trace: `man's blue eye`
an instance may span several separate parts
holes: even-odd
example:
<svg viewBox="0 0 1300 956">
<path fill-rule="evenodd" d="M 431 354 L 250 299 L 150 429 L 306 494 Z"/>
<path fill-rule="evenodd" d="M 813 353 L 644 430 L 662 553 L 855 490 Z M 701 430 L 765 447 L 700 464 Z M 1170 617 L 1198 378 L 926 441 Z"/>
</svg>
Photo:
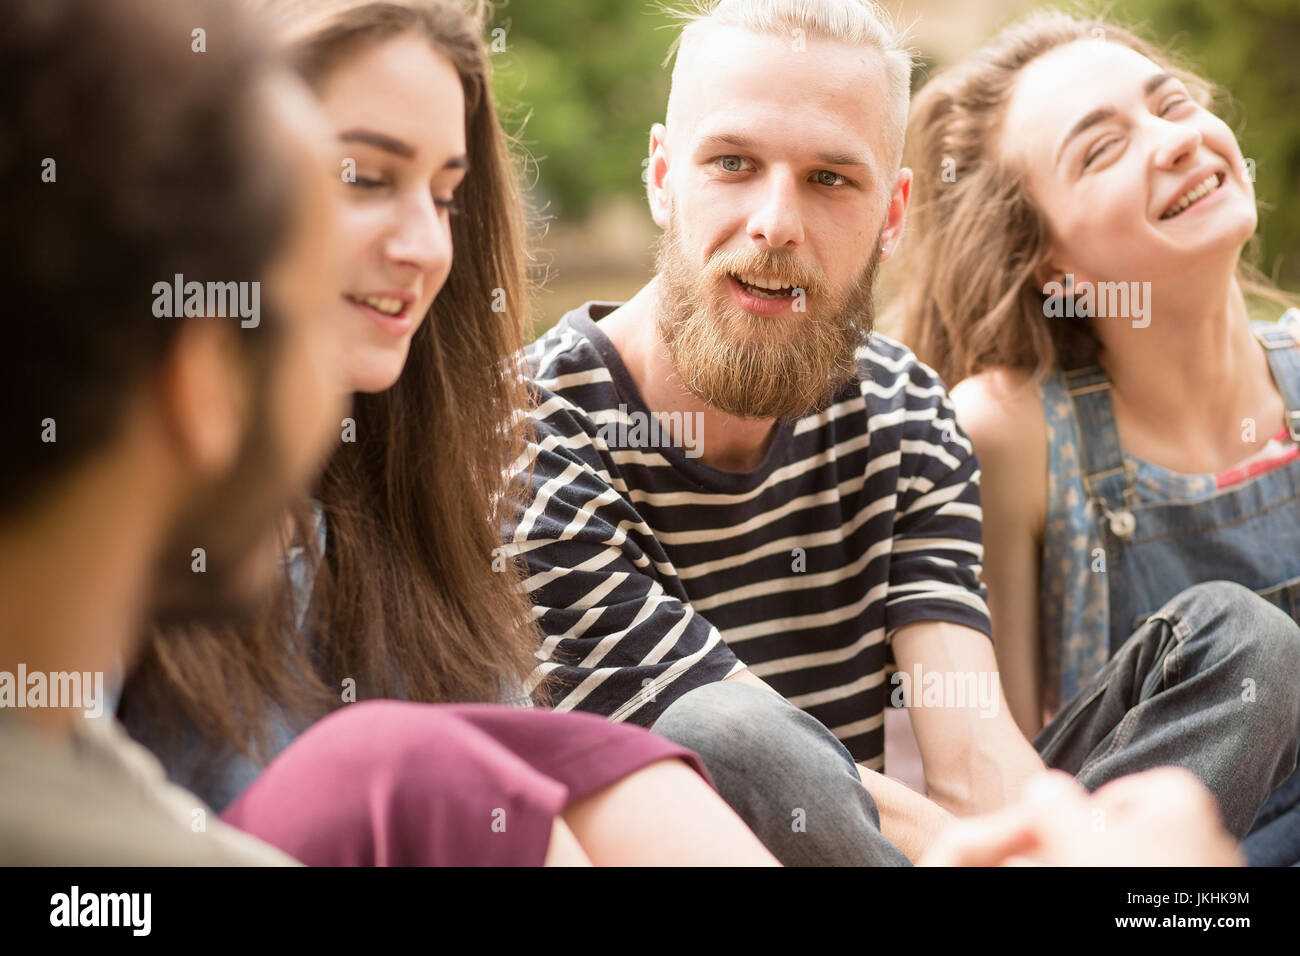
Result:
<svg viewBox="0 0 1300 956">
<path fill-rule="evenodd" d="M 823 170 L 816 173 L 817 182 L 824 186 L 833 187 L 841 184 L 842 177 L 838 174 L 828 171 Z"/>
<path fill-rule="evenodd" d="M 722 167 L 729 172 L 740 172 L 743 166 L 743 162 L 739 157 L 731 156 L 721 158 Z"/>
</svg>

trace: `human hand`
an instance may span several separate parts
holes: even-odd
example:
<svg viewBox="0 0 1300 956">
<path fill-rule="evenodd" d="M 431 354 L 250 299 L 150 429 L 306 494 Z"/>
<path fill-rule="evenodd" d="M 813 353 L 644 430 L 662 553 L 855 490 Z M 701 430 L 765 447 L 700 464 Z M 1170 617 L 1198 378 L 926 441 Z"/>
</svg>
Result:
<svg viewBox="0 0 1300 956">
<path fill-rule="evenodd" d="M 1030 780 L 1021 801 L 996 813 L 959 821 L 940 834 L 920 862 L 923 866 L 1067 865 L 1072 866 L 1234 866 L 1243 863 L 1235 842 L 1223 828 L 1215 799 L 1192 773 L 1180 768 L 1161 768 L 1115 780 L 1090 795 L 1076 779 L 1059 771 L 1049 771 Z"/>
</svg>

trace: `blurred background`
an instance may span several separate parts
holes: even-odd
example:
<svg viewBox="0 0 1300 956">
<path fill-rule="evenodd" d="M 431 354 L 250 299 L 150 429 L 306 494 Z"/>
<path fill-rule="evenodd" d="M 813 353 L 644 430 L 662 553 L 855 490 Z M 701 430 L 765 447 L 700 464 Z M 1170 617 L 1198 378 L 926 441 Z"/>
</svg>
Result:
<svg viewBox="0 0 1300 956">
<path fill-rule="evenodd" d="M 649 218 L 641 178 L 651 124 L 662 120 L 669 85 L 663 62 L 675 34 L 670 21 L 651 0 L 494 0 L 495 87 L 505 122 L 531 154 L 527 172 L 535 235 L 538 334 L 569 310 L 590 299 L 625 300 L 651 275 L 656 228 Z M 1111 0 L 1105 3 L 1016 0 L 884 0 L 884 6 L 912 28 L 912 43 L 921 56 L 912 82 L 917 89 L 931 72 L 966 56 L 1011 20 L 1036 7 L 1055 6 L 1084 15 L 1104 8 L 1112 19 L 1137 28 L 1227 91 L 1232 99 L 1221 114 L 1238 133 L 1244 155 L 1255 161 L 1257 194 L 1262 203 L 1258 265 L 1290 291 L 1300 290 L 1300 0 Z"/>
</svg>

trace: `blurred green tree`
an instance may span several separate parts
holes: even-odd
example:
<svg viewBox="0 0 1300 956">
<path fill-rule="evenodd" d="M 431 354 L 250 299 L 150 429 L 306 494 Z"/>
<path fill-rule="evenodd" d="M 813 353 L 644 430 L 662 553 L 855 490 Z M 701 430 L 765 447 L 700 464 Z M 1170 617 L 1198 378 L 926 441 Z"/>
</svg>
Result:
<svg viewBox="0 0 1300 956">
<path fill-rule="evenodd" d="M 647 154 L 650 125 L 662 120 L 668 92 L 668 74 L 661 66 L 674 36 L 671 19 L 644 0 L 496 0 L 494 26 L 504 29 L 504 51 L 495 54 L 494 88 L 508 124 L 522 128 L 521 138 L 540 165 L 540 175 L 533 189 L 534 199 L 551 215 L 578 219 L 612 195 L 636 195 L 641 188 L 641 161 Z"/>
</svg>

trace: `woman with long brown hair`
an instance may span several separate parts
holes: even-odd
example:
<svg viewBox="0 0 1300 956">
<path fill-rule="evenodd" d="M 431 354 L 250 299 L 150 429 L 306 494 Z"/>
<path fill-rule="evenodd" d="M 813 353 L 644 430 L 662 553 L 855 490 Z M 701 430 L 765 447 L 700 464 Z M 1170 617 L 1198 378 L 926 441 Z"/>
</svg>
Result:
<svg viewBox="0 0 1300 956">
<path fill-rule="evenodd" d="M 959 419 L 981 460 L 986 581 L 1002 681 L 1014 715 L 1025 734 L 1048 734 L 1052 718 L 1081 720 L 1090 705 L 1071 698 L 1121 655 L 1138 625 L 1195 585 L 1223 578 L 1241 586 L 1240 607 L 1255 608 L 1267 599 L 1296 619 L 1300 613 L 1300 356 L 1292 311 L 1282 324 L 1251 322 L 1252 313 L 1276 320 L 1287 299 L 1259 279 L 1243 254 L 1258 225 L 1252 175 L 1231 129 L 1211 110 L 1212 86 L 1136 35 L 1104 21 L 1041 12 L 1009 28 L 971 58 L 927 82 L 912 105 L 905 161 L 915 172 L 910 227 L 898 275 L 905 339 L 950 384 Z M 1300 860 L 1300 781 L 1294 776 L 1272 794 L 1244 847 L 1254 863 Z M 1260 674 L 1258 691 L 1300 698 L 1285 666 Z M 1233 686 L 1205 706 L 1232 710 L 1245 690 Z M 1270 790 L 1294 770 L 1294 761 L 1271 777 Z"/>
<path fill-rule="evenodd" d="M 527 308 L 522 207 L 509 149 L 490 94 L 488 61 L 472 19 L 453 3 L 257 0 L 250 2 L 329 109 L 334 101 L 340 110 L 339 173 L 349 260 L 341 266 L 339 306 L 354 342 L 348 357 L 356 403 L 311 504 L 296 516 L 296 540 L 280 591 L 257 621 L 220 633 L 204 631 L 152 640 L 124 695 L 123 720 L 141 740 L 165 755 L 172 774 L 220 807 L 234 797 L 293 735 L 318 717 L 353 699 L 392 698 L 437 702 L 518 699 L 536 640 L 513 566 L 491 574 L 505 492 L 501 476 L 523 445 L 524 383 L 509 360 L 523 344 Z M 466 154 L 473 167 L 427 172 L 390 128 L 421 131 L 437 119 L 440 105 L 401 74 L 425 65 L 411 42 L 336 97 L 330 95 L 341 65 L 382 45 L 413 36 L 454 66 L 464 92 Z"/>
<path fill-rule="evenodd" d="M 443 0 L 260 0 L 254 5 L 315 92 L 334 132 L 343 210 L 335 313 L 319 319 L 342 325 L 354 407 L 310 504 L 294 517 L 279 592 L 251 625 L 155 634 L 124 693 L 122 713 L 129 730 L 158 754 L 172 779 L 201 795 L 229 821 L 309 863 L 353 862 L 351 844 L 324 836 L 305 804 L 348 820 L 366 795 L 395 801 L 374 858 L 390 862 L 775 862 L 709 786 L 689 752 L 638 728 L 611 725 L 597 718 L 485 705 L 528 702 L 521 690 L 537 638 L 513 567 L 492 568 L 507 491 L 506 468 L 522 448 L 525 392 L 515 361 L 526 323 L 522 208 L 508 147 L 494 114 L 481 31 L 483 6 Z M 389 702 L 336 711 L 364 698 L 478 705 L 424 708 Z M 481 820 L 478 830 L 451 833 L 460 819 Z"/>
</svg>

